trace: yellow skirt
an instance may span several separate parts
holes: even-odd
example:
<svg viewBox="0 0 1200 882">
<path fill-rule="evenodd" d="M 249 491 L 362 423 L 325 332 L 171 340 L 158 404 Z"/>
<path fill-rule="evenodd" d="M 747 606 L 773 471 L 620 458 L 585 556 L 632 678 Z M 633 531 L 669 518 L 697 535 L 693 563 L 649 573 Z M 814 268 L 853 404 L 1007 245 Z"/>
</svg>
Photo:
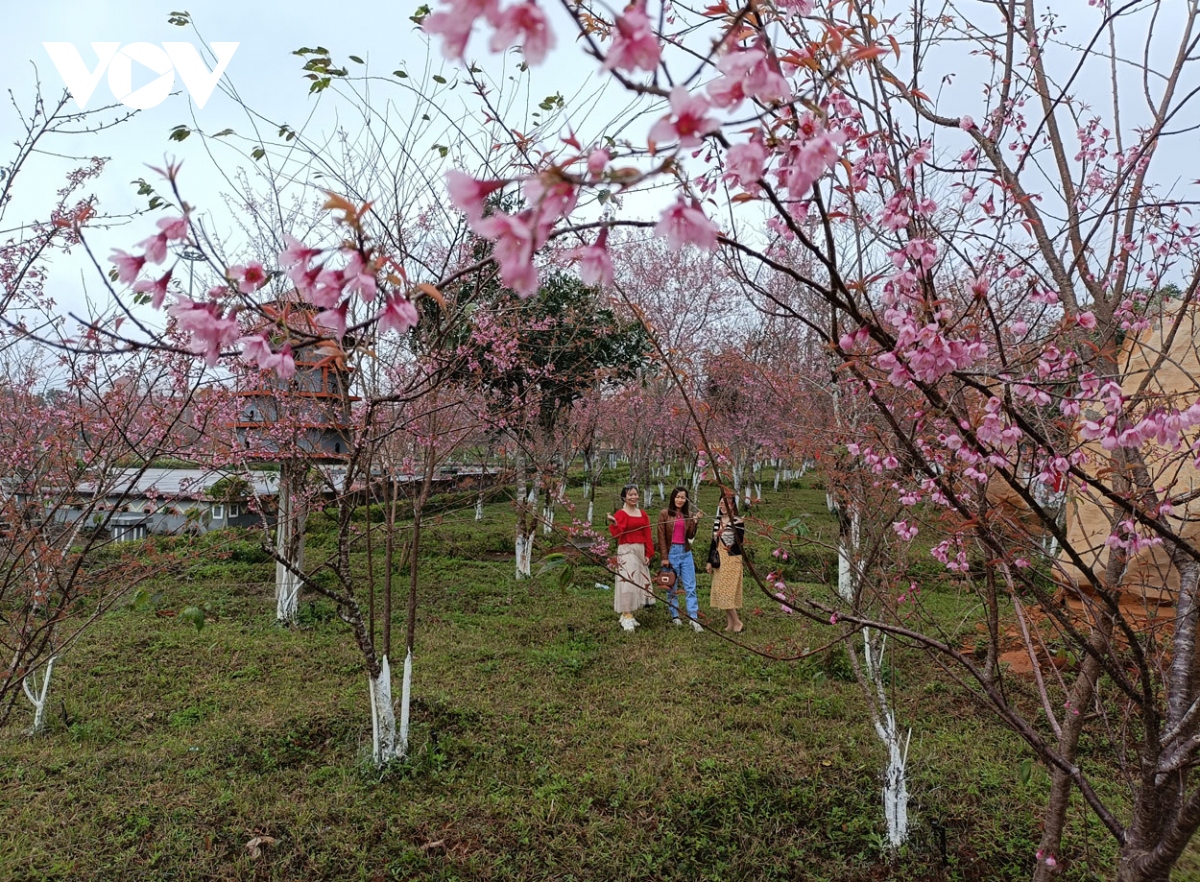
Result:
<svg viewBox="0 0 1200 882">
<path fill-rule="evenodd" d="M 719 542 L 717 544 L 720 561 L 720 567 L 713 572 L 710 596 L 710 606 L 715 609 L 740 609 L 743 605 L 743 561 L 741 555 L 729 555 L 723 543 Z"/>
</svg>

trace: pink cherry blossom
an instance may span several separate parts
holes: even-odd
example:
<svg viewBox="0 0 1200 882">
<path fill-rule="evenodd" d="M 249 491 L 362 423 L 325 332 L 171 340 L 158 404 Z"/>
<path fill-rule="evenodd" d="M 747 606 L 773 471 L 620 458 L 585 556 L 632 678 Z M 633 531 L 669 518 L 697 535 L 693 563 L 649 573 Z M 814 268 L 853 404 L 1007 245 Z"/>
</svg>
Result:
<svg viewBox="0 0 1200 882">
<path fill-rule="evenodd" d="M 526 217 L 513 216 L 498 212 L 475 223 L 473 228 L 481 236 L 495 242 L 494 254 L 500 270 L 501 280 L 521 297 L 530 297 L 538 290 L 538 274 L 533 262 L 535 246 L 535 236 Z"/>
<path fill-rule="evenodd" d="M 490 194 L 503 187 L 503 180 L 478 180 L 462 171 L 451 170 L 444 174 L 450 197 L 454 205 L 465 213 L 470 221 L 476 221 L 482 218 L 484 212 L 486 199 Z"/>
<path fill-rule="evenodd" d="M 139 255 L 131 255 L 120 249 L 113 249 L 110 260 L 117 268 L 119 282 L 126 284 L 134 282 L 137 278 L 146 262 L 146 257 Z"/>
<path fill-rule="evenodd" d="M 680 197 L 675 204 L 662 212 L 660 219 L 655 228 L 655 235 L 665 237 L 673 250 L 680 250 L 686 245 L 691 244 L 705 250 L 716 249 L 719 230 L 705 215 L 697 202 L 693 200 L 690 205 Z"/>
<path fill-rule="evenodd" d="M 273 353 L 269 343 L 265 336 L 260 334 L 241 337 L 238 341 L 242 346 L 242 359 L 251 364 L 260 365 L 263 360 L 271 357 Z"/>
<path fill-rule="evenodd" d="M 475 23 L 479 17 L 485 17 L 492 21 L 498 12 L 498 0 L 448 0 L 446 9 L 441 9 L 425 17 L 422 27 L 428 34 L 443 36 L 443 52 L 446 57 L 452 59 L 461 59 Z"/>
<path fill-rule="evenodd" d="M 400 333 L 404 333 L 411 328 L 416 326 L 419 320 L 419 315 L 415 306 L 409 299 L 401 295 L 394 295 L 386 299 L 383 308 L 377 316 L 380 329 L 385 331 L 390 330 Z"/>
<path fill-rule="evenodd" d="M 315 320 L 324 328 L 332 332 L 339 341 L 344 337 L 347 325 L 348 301 L 335 307 L 318 312 Z"/>
<path fill-rule="evenodd" d="M 167 310 L 176 321 L 180 330 L 191 338 L 190 343 L 191 351 L 204 355 L 206 364 L 211 367 L 216 364 L 222 351 L 238 339 L 239 329 L 236 319 L 224 313 L 218 302 L 211 300 L 205 303 L 199 303 L 177 295 L 177 303 Z"/>
<path fill-rule="evenodd" d="M 580 276 L 584 283 L 590 285 L 612 285 L 614 270 L 606 244 L 608 233 L 608 229 L 604 227 L 594 244 L 577 248 L 571 251 L 568 256 L 579 262 Z"/>
<path fill-rule="evenodd" d="M 536 3 L 525 1 L 507 7 L 490 18 L 495 28 L 488 47 L 495 53 L 515 45 L 521 45 L 527 62 L 532 65 L 540 64 L 554 44 L 554 34 L 544 13 Z"/>
<path fill-rule="evenodd" d="M 758 189 L 758 182 L 762 176 L 767 153 L 765 146 L 758 140 L 733 145 L 726 153 L 726 168 L 725 179 L 745 189 Z"/>
<path fill-rule="evenodd" d="M 147 280 L 139 281 L 133 286 L 133 290 L 138 293 L 149 293 L 151 297 L 151 305 L 155 310 L 160 309 L 166 294 L 168 285 L 172 275 L 172 271 L 168 271 L 158 279 L 153 281 Z"/>
<path fill-rule="evenodd" d="M 779 178 L 793 198 L 800 199 L 808 197 L 813 185 L 838 159 L 838 149 L 848 138 L 841 130 L 832 132 L 820 128 L 811 137 L 795 139 L 790 143 L 778 168 Z"/>
<path fill-rule="evenodd" d="M 138 243 L 138 246 L 145 249 L 146 259 L 150 262 L 158 264 L 164 261 L 167 253 L 168 239 L 165 233 L 160 234 L 150 237 Z"/>
<path fill-rule="evenodd" d="M 183 241 L 187 239 L 188 233 L 188 223 L 186 217 L 172 217 L 159 219 L 156 223 L 161 235 L 168 241 Z"/>
<path fill-rule="evenodd" d="M 653 72 L 661 60 L 661 47 L 658 39 L 651 28 L 644 2 L 639 1 L 629 5 L 617 19 L 612 41 L 602 66 L 604 71 L 619 70 L 631 72 L 642 70 Z"/>
<path fill-rule="evenodd" d="M 307 298 L 312 305 L 324 308 L 332 308 L 341 301 L 343 288 L 347 283 L 342 271 L 323 268 L 323 265 L 319 265 L 300 275 L 302 280 L 296 282 L 297 290 Z"/>
<path fill-rule="evenodd" d="M 729 52 L 716 66 L 722 75 L 709 83 L 707 89 L 714 105 L 725 108 L 735 108 L 747 97 L 767 104 L 785 102 L 791 94 L 787 82 L 779 72 L 772 67 L 766 52 L 760 49 L 751 49 Z"/>
<path fill-rule="evenodd" d="M 342 271 L 343 284 L 342 293 L 348 296 L 356 295 L 369 304 L 374 300 L 377 292 L 377 282 L 374 270 L 357 252 L 352 254 L 346 266 Z M 320 305 L 333 305 L 331 304 L 316 304 Z"/>
<path fill-rule="evenodd" d="M 289 234 L 284 234 L 285 250 L 279 253 L 278 258 L 281 267 L 286 268 L 298 267 L 303 271 L 308 269 L 309 263 L 321 253 L 320 249 L 310 248 Z"/>
<path fill-rule="evenodd" d="M 261 335 L 251 335 L 238 340 L 243 344 L 242 357 L 246 362 L 256 365 L 260 370 L 267 371 L 274 370 L 278 376 L 284 379 L 289 379 L 295 375 L 296 371 L 295 361 L 290 344 L 286 344 L 277 352 L 272 351 L 268 341 Z"/>
<path fill-rule="evenodd" d="M 589 175 L 594 178 L 599 178 L 607 166 L 611 159 L 610 152 L 606 149 L 601 148 L 592 151 L 588 156 L 587 167 Z"/>
<path fill-rule="evenodd" d="M 660 119 L 652 128 L 649 134 L 649 141 L 659 144 L 677 142 L 682 149 L 701 145 L 704 136 L 720 128 L 719 120 L 706 115 L 712 107 L 703 96 L 689 94 L 683 86 L 676 86 L 670 93 L 670 113 Z"/>
<path fill-rule="evenodd" d="M 250 261 L 245 266 L 239 265 L 231 266 L 228 271 L 228 278 L 237 283 L 239 291 L 245 294 L 252 293 L 262 287 L 266 282 L 267 276 L 262 264 L 256 261 Z"/>
</svg>

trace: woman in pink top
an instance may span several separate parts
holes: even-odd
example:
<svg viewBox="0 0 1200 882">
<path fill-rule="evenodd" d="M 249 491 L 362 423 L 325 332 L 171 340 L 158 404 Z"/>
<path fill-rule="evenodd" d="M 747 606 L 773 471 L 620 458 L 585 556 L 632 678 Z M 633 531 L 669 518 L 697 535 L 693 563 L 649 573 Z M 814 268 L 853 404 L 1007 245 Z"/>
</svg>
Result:
<svg viewBox="0 0 1200 882">
<path fill-rule="evenodd" d="M 699 519 L 705 515 L 701 510 L 691 511 L 687 488 L 680 486 L 671 491 L 666 508 L 660 511 L 658 521 L 658 537 L 664 564 L 669 564 L 677 575 L 677 588 L 682 588 L 686 598 L 687 615 L 692 628 L 698 632 L 704 630 L 699 620 L 695 567 L 692 551 L 692 543 L 696 534 Z M 667 598 L 673 625 L 682 626 L 676 592 L 671 592 Z"/>
<path fill-rule="evenodd" d="M 620 624 L 625 631 L 633 631 L 639 624 L 632 613 L 653 601 L 648 563 L 654 552 L 649 516 L 638 507 L 639 494 L 636 485 L 628 485 L 621 490 L 623 506 L 608 517 L 610 534 L 617 539 L 618 574 L 614 594 L 614 610 L 620 614 Z"/>
</svg>

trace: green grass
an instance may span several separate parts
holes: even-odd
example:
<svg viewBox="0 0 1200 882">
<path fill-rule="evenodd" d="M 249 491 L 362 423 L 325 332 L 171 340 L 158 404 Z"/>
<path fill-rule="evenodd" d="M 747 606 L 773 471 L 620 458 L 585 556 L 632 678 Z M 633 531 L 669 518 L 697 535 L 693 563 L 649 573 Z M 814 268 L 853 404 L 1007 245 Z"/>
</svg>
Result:
<svg viewBox="0 0 1200 882">
<path fill-rule="evenodd" d="M 162 588 L 172 608 L 205 603 L 210 613 L 203 631 L 148 608 L 119 610 L 103 618 L 56 669 L 50 730 L 38 739 L 15 737 L 28 720 L 14 717 L 0 752 L 0 879 L 529 880 L 1013 880 L 1029 878 L 1047 780 L 1042 773 L 1020 781 L 1021 743 L 972 706 L 918 654 L 896 652 L 890 673 L 898 717 L 914 729 L 909 765 L 913 839 L 901 855 L 886 854 L 877 782 L 884 758 L 843 655 L 833 651 L 798 662 L 773 661 L 711 634 L 672 628 L 662 604 L 640 614 L 644 625 L 632 636 L 618 629 L 604 570 L 582 565 L 563 589 L 555 572 L 521 583 L 512 579 L 510 510 L 494 503 L 478 525 L 468 511 L 444 513 L 425 533 L 414 678 L 413 731 L 409 758 L 379 775 L 368 766 L 370 722 L 365 676 L 350 635 L 326 601 L 306 599 L 298 631 L 273 626 L 272 566 L 243 544 L 227 557 L 197 560 L 189 578 Z M 746 643 L 762 654 L 825 643 L 829 632 L 786 615 L 747 586 Z M 1076 805 L 1062 879 L 1106 878 L 1113 853 L 1108 836 Z M 821 493 L 801 488 L 773 495 L 766 517 L 808 509 L 816 525 L 829 524 Z M 255 859 L 245 845 L 258 835 L 274 838 Z M 701 609 L 707 614 L 707 578 L 701 575 Z M 319 524 L 311 547 L 324 547 Z M 401 602 L 394 631 L 403 634 Z"/>
</svg>

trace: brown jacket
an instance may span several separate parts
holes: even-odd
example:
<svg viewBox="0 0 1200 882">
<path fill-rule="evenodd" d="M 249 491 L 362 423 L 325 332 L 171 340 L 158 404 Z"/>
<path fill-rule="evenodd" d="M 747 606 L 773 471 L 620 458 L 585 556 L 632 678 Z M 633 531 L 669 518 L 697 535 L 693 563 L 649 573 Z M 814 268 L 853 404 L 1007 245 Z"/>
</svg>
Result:
<svg viewBox="0 0 1200 882">
<path fill-rule="evenodd" d="M 660 510 L 657 527 L 659 546 L 662 555 L 665 559 L 671 548 L 671 540 L 674 529 L 674 517 L 669 515 L 668 508 Z M 686 531 L 686 538 L 690 544 L 697 532 L 698 524 L 701 513 L 693 513 L 687 518 Z"/>
</svg>

